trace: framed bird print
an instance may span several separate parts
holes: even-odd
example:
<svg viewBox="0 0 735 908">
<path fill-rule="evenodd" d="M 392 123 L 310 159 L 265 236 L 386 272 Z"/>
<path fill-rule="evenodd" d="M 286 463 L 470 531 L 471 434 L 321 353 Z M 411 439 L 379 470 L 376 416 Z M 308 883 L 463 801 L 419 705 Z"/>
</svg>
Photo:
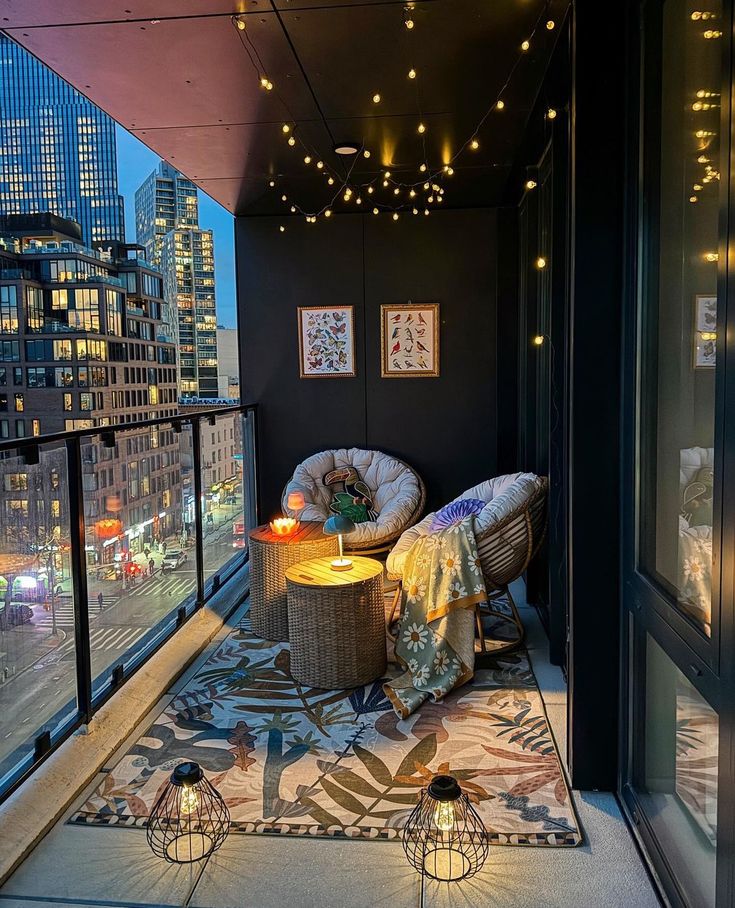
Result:
<svg viewBox="0 0 735 908">
<path fill-rule="evenodd" d="M 410 304 L 389 304 L 381 306 L 381 376 L 385 378 L 415 377 L 439 377 L 439 303 Z"/>
<path fill-rule="evenodd" d="M 333 377 L 352 377 L 356 375 L 355 362 L 353 306 L 339 307 L 298 307 L 298 318 L 300 373 L 300 378 Z"/>
</svg>

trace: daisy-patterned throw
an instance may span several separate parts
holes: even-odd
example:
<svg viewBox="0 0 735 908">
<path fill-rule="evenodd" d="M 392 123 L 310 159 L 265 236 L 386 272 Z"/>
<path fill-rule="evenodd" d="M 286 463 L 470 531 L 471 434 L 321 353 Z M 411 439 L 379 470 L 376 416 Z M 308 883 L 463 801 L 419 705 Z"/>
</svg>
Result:
<svg viewBox="0 0 735 908">
<path fill-rule="evenodd" d="M 402 614 L 398 624 L 395 651 L 396 660 L 405 670 L 404 674 L 384 685 L 385 692 L 399 716 L 405 719 L 429 698 L 437 701 L 472 678 L 474 666 L 474 606 L 487 599 L 470 516 L 443 530 L 417 539 L 407 554 L 404 570 Z"/>
</svg>

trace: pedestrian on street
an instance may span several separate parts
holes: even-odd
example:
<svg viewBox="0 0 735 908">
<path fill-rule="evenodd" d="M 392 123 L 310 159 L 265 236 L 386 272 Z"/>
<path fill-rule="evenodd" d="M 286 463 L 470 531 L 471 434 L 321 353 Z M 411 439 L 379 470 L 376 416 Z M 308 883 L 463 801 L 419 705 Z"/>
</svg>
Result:
<svg viewBox="0 0 735 908">
<path fill-rule="evenodd" d="M 98 594 L 97 599 L 100 612 L 102 610 L 104 606 L 104 597 L 102 592 L 101 590 Z"/>
<path fill-rule="evenodd" d="M 150 576 L 154 576 L 155 566 L 155 562 L 153 558 L 151 556 L 148 563 Z"/>
<path fill-rule="evenodd" d="M 150 549 L 146 546 L 144 549 L 144 555 L 147 559 L 149 557 L 150 553 Z"/>
<path fill-rule="evenodd" d="M 165 541 L 162 544 L 162 552 L 164 556 L 166 554 L 167 544 Z"/>
</svg>

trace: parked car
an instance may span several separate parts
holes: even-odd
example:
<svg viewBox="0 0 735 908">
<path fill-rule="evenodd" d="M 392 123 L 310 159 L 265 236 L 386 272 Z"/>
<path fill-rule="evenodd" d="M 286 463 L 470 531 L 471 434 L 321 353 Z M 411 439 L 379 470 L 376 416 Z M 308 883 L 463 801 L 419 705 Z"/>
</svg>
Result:
<svg viewBox="0 0 735 908">
<path fill-rule="evenodd" d="M 232 505 L 236 504 L 236 499 L 235 495 L 230 495 L 224 498 L 224 504 L 228 505 Z"/>
<path fill-rule="evenodd" d="M 172 571 L 187 561 L 187 554 L 182 550 L 169 548 L 163 558 L 161 564 L 161 572 L 164 574 Z"/>
</svg>

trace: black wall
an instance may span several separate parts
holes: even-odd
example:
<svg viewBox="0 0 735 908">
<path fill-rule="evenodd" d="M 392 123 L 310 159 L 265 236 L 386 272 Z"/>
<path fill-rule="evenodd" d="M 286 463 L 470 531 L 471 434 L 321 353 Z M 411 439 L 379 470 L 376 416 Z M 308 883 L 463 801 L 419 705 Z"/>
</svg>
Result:
<svg viewBox="0 0 735 908">
<path fill-rule="evenodd" d="M 494 209 L 433 212 L 430 217 L 404 215 L 398 223 L 385 216 L 341 215 L 309 225 L 302 219 L 238 218 L 236 227 L 243 400 L 260 404 L 259 435 L 261 514 L 265 520 L 278 510 L 281 491 L 296 464 L 310 454 L 325 448 L 355 446 L 380 449 L 404 459 L 418 470 L 427 485 L 429 509 L 442 504 L 464 489 L 497 473 L 496 298 L 497 230 Z M 440 378 L 381 379 L 380 375 L 380 305 L 408 301 L 441 303 Z M 357 378 L 299 378 L 297 306 L 354 305 Z M 284 234 L 277 229 L 282 222 L 287 228 Z"/>
</svg>

